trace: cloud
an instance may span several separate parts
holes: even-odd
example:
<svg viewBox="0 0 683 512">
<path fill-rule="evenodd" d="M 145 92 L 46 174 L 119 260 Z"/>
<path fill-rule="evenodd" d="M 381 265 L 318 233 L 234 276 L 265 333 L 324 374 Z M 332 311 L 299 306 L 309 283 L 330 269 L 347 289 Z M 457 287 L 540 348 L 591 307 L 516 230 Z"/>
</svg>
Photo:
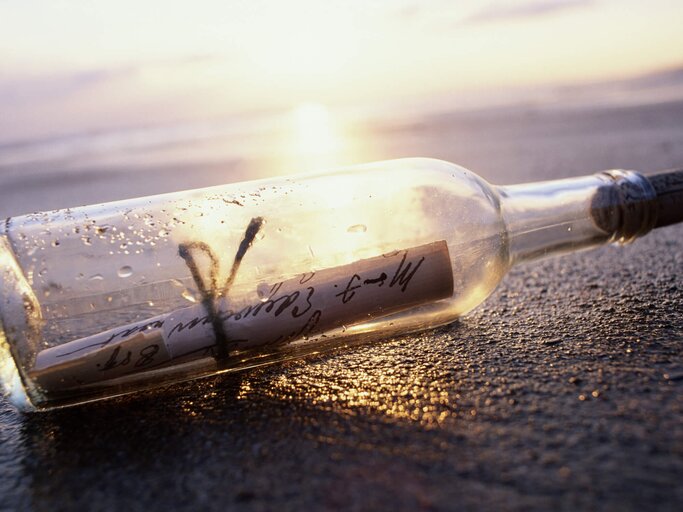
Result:
<svg viewBox="0 0 683 512">
<path fill-rule="evenodd" d="M 646 74 L 627 81 L 633 87 L 639 88 L 654 87 L 683 86 L 683 65 L 680 66 Z"/>
<path fill-rule="evenodd" d="M 56 74 L 42 75 L 18 76 L 0 81 L 0 100 L 7 102 L 19 103 L 67 97 L 72 95 L 118 79 L 130 77 L 139 71 L 135 66 L 125 66 L 111 69 L 94 69 Z"/>
<path fill-rule="evenodd" d="M 464 23 L 471 23 L 476 24 L 508 20 L 532 18 L 551 15 L 564 11 L 587 7 L 595 4 L 595 0 L 531 0 L 533 1 L 520 2 L 504 5 L 494 4 L 476 12 L 464 20 Z"/>
<path fill-rule="evenodd" d="M 133 79 L 147 69 L 187 67 L 209 65 L 220 57 L 208 54 L 193 54 L 175 58 L 113 66 L 109 68 L 96 68 L 49 74 L 38 74 L 7 76 L 0 78 L 0 101 L 5 103 L 22 104 L 32 104 L 37 101 L 60 100 L 104 85 Z"/>
</svg>

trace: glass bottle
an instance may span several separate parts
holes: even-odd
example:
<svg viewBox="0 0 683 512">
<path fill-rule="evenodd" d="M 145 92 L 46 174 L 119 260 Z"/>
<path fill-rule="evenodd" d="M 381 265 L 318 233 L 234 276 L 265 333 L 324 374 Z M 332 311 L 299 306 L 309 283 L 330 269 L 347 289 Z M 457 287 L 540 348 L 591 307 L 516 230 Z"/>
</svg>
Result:
<svg viewBox="0 0 683 512">
<path fill-rule="evenodd" d="M 447 162 L 421 158 L 382 162 L 327 172 L 249 182 L 8 218 L 0 235 L 0 254 L 3 276 L 0 286 L 0 380 L 6 396 L 21 410 L 44 410 L 118 395 L 158 385 L 256 366 L 352 343 L 448 324 L 481 303 L 492 292 L 512 264 L 611 242 L 627 243 L 655 227 L 680 221 L 681 172 L 668 172 L 649 178 L 631 171 L 608 171 L 584 177 L 496 188 L 466 169 Z"/>
</svg>

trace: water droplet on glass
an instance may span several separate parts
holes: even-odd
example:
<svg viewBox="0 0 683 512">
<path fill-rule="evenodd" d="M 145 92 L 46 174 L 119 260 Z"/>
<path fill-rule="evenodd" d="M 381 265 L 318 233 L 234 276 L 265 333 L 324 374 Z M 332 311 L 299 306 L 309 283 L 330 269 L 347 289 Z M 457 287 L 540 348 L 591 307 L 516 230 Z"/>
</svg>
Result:
<svg viewBox="0 0 683 512">
<path fill-rule="evenodd" d="M 133 274 L 133 270 L 132 267 L 128 266 L 122 266 L 118 271 L 118 276 L 122 278 L 126 278 L 131 276 Z"/>
<path fill-rule="evenodd" d="M 59 240 L 55 240 L 53 241 L 52 241 L 51 245 L 54 247 L 58 247 L 60 244 Z"/>
<path fill-rule="evenodd" d="M 91 238 L 88 236 L 82 236 L 81 239 L 85 246 L 86 245 L 92 245 Z"/>
<path fill-rule="evenodd" d="M 90 277 L 89 280 L 93 281 L 97 281 L 104 280 L 104 277 L 100 274 L 95 274 Z"/>
<path fill-rule="evenodd" d="M 185 299 L 192 303 L 196 303 L 197 301 L 193 294 L 188 290 L 186 289 L 182 291 L 181 296 Z"/>
<path fill-rule="evenodd" d="M 268 295 L 271 287 L 266 283 L 264 282 L 257 285 L 257 294 L 259 298 L 262 302 L 264 302 L 268 300 Z"/>
<path fill-rule="evenodd" d="M 352 233 L 363 233 L 367 231 L 367 227 L 363 224 L 357 224 L 351 226 L 347 228 L 347 232 Z"/>
</svg>

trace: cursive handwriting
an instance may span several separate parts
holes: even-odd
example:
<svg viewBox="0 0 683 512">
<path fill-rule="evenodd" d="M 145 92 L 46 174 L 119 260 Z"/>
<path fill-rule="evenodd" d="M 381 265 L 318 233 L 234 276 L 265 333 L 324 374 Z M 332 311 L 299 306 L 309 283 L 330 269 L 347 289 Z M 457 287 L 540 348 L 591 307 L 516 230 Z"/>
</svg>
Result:
<svg viewBox="0 0 683 512">
<path fill-rule="evenodd" d="M 397 284 L 401 286 L 401 291 L 405 292 L 408 285 L 426 258 L 422 256 L 413 269 L 411 270 L 413 263 L 409 261 L 406 265 L 407 252 L 404 251 L 401 261 L 389 285 L 391 288 Z"/>
<path fill-rule="evenodd" d="M 280 293 L 283 283 L 279 282 L 272 286 L 268 297 L 257 304 L 250 304 L 238 310 L 217 310 L 217 316 L 221 322 L 237 322 L 267 316 L 274 318 L 284 315 L 288 315 L 296 319 L 312 313 L 304 325 L 300 332 L 296 331 L 278 336 L 276 340 L 265 344 L 270 344 L 299 337 L 313 330 L 318 323 L 322 312 L 318 310 L 312 310 L 317 290 L 315 286 L 310 285 L 302 289 L 284 293 Z M 394 257 L 402 253 L 401 258 L 391 278 L 383 271 L 377 275 L 363 276 L 355 272 L 346 283 L 341 291 L 335 294 L 344 305 L 350 302 L 361 288 L 372 286 L 380 288 L 386 284 L 389 289 L 396 287 L 403 293 L 407 290 L 410 283 L 425 260 L 424 256 L 416 261 L 409 261 L 408 256 L 408 251 L 397 251 L 384 257 Z M 206 325 L 212 322 L 210 315 L 202 315 L 185 322 L 179 321 L 168 331 L 168 337 L 186 330 L 190 331 L 199 326 Z M 314 277 L 315 273 L 304 273 L 298 281 L 300 284 L 307 283 Z M 339 284 L 334 284 L 333 288 L 339 288 Z"/>
<path fill-rule="evenodd" d="M 122 351 L 120 345 L 114 349 L 109 357 L 104 364 L 96 364 L 100 372 L 104 372 L 116 369 L 116 368 L 128 366 L 133 361 L 133 352 L 130 350 L 125 351 L 125 356 L 119 358 Z M 138 356 L 133 364 L 134 368 L 139 368 L 151 365 L 154 361 L 154 356 L 159 352 L 160 348 L 158 344 L 154 343 L 146 346 L 138 351 Z"/>
<path fill-rule="evenodd" d="M 163 327 L 164 323 L 164 319 L 159 319 L 125 329 L 112 333 L 105 341 L 90 344 L 80 347 L 74 350 L 58 354 L 54 357 L 63 357 L 95 347 L 99 347 L 100 348 L 105 347 L 114 341 L 120 339 L 124 339 L 136 333 L 145 331 L 149 329 L 157 329 Z"/>
<path fill-rule="evenodd" d="M 412 262 L 406 262 L 407 256 L 407 251 L 403 251 L 402 258 L 394 274 L 389 283 L 389 289 L 399 285 L 402 293 L 406 291 L 408 285 L 415 275 L 426 258 L 422 257 L 416 263 Z M 366 285 L 377 285 L 379 288 L 383 286 L 388 277 L 386 273 L 382 272 L 379 276 L 372 278 L 367 278 L 363 280 L 360 275 L 354 274 L 349 280 L 345 288 L 340 292 L 335 295 L 341 298 L 343 304 L 347 304 L 355 295 L 355 291 Z M 396 252 L 391 255 L 394 256 L 400 253 Z"/>
</svg>

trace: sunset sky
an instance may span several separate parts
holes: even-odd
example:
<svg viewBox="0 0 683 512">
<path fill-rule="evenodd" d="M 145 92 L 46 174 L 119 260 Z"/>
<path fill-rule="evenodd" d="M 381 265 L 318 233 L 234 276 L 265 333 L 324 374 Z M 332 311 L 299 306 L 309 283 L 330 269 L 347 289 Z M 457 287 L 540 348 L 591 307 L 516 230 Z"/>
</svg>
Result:
<svg viewBox="0 0 683 512">
<path fill-rule="evenodd" d="M 584 83 L 619 79 L 683 66 L 683 3 L 679 0 L 640 0 L 396 1 L 380 0 L 202 1 L 192 2 L 156 1 L 0 0 L 0 142 L 89 130 L 212 118 L 241 112 L 296 108 L 300 104 L 365 105 L 485 92 L 494 94 L 513 88 Z"/>
</svg>

